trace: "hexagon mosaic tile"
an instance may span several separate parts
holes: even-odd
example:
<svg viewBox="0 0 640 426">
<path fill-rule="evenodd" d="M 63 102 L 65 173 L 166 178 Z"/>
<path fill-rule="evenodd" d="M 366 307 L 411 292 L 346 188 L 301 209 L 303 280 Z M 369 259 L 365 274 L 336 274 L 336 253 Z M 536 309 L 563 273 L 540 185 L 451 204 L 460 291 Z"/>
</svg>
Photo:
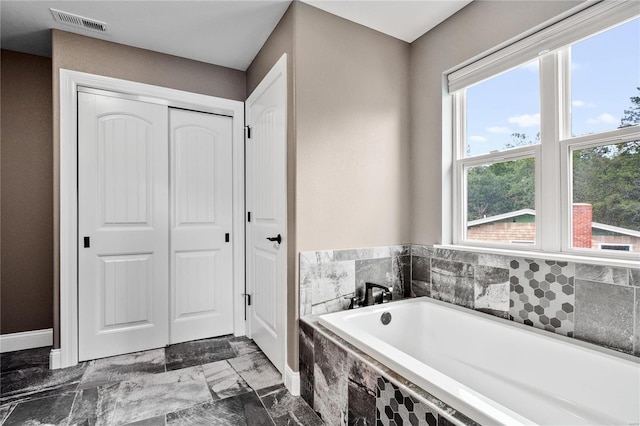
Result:
<svg viewBox="0 0 640 426">
<path fill-rule="evenodd" d="M 438 423 L 438 415 L 430 410 L 427 405 L 410 396 L 404 395 L 398 387 L 382 377 L 378 377 L 377 381 L 376 398 L 376 424 L 379 426 L 436 426 Z"/>
<path fill-rule="evenodd" d="M 525 259 L 515 259 L 510 262 L 510 317 L 518 322 L 571 337 L 574 331 L 574 305 L 575 301 L 574 292 L 575 267 L 574 263 Z"/>
</svg>

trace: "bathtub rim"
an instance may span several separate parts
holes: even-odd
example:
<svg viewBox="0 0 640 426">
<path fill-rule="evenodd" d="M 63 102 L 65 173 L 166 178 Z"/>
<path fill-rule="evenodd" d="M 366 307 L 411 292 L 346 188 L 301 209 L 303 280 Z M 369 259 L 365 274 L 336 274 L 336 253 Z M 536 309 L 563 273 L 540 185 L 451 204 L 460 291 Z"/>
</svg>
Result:
<svg viewBox="0 0 640 426">
<path fill-rule="evenodd" d="M 316 324 L 342 339 L 400 376 L 466 416 L 482 424 L 494 424 L 501 421 L 487 413 L 476 405 L 469 403 L 441 387 L 426 380 L 419 384 L 409 378 L 417 374 L 397 361 L 384 354 L 377 348 L 350 335 L 348 331 L 359 328 L 347 323 L 344 330 L 331 321 L 366 314 L 376 315 L 392 308 L 397 308 L 398 304 L 430 303 L 473 316 L 480 320 L 493 322 L 504 327 L 514 327 L 522 331 L 535 333 L 543 338 L 552 339 L 565 343 L 578 346 L 589 351 L 594 351 L 602 356 L 636 366 L 640 365 L 640 358 L 600 346 L 516 322 L 442 301 L 423 296 L 418 298 L 404 299 L 392 302 L 393 307 L 388 304 L 381 304 L 315 316 L 304 317 L 307 321 L 311 318 L 315 319 Z M 499 414 L 506 416 L 509 424 L 536 424 L 534 421 L 487 397 L 423 363 L 427 368 L 436 372 L 436 376 L 444 376 L 444 380 L 452 381 L 471 396 L 480 395 L 482 403 L 489 402 L 492 408 L 499 410 Z M 391 347 L 393 353 L 402 354 L 411 359 L 416 359 L 375 337 L 377 343 Z"/>
</svg>

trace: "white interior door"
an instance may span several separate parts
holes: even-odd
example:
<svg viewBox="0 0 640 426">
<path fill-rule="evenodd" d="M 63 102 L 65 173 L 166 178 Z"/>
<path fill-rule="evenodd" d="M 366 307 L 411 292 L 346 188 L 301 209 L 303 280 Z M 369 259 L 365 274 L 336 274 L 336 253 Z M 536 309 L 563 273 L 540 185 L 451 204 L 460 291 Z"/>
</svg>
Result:
<svg viewBox="0 0 640 426">
<path fill-rule="evenodd" d="M 171 310 L 170 344 L 233 333 L 233 258 L 232 243 L 232 118 L 210 114 L 174 109 L 170 109 L 171 195 Z"/>
<path fill-rule="evenodd" d="M 165 346 L 168 334 L 168 187 L 168 159 L 167 106 L 79 92 L 78 135 L 78 232 L 79 361 Z"/>
<path fill-rule="evenodd" d="M 247 222 L 247 290 L 251 297 L 251 303 L 248 307 L 248 317 L 251 336 L 279 371 L 284 373 L 286 344 L 286 258 L 287 254 L 286 189 L 286 103 L 287 99 L 286 56 L 282 57 L 246 101 L 246 118 L 250 131 L 250 136 L 246 142 L 246 207 L 251 219 Z"/>
</svg>

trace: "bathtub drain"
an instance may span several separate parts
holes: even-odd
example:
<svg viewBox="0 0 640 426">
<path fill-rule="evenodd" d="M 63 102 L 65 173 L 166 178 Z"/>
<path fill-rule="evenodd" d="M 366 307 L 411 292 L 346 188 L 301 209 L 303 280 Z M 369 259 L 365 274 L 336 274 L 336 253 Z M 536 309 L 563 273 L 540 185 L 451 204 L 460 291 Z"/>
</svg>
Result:
<svg viewBox="0 0 640 426">
<path fill-rule="evenodd" d="M 388 325 L 391 321 L 392 317 L 390 313 L 389 312 L 385 312 L 381 315 L 380 320 L 383 325 Z"/>
</svg>

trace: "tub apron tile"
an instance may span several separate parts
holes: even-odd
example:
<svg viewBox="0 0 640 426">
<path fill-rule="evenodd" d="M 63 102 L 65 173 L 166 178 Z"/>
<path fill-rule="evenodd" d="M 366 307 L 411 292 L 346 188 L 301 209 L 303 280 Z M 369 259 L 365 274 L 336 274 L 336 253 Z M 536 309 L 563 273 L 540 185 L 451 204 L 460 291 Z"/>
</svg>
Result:
<svg viewBox="0 0 640 426">
<path fill-rule="evenodd" d="M 346 352 L 338 347 L 332 342 L 319 333 L 314 334 L 314 355 L 315 359 L 314 372 L 314 403 L 313 408 L 327 425 L 347 425 L 348 382 L 347 369 L 347 359 Z"/>
</svg>

